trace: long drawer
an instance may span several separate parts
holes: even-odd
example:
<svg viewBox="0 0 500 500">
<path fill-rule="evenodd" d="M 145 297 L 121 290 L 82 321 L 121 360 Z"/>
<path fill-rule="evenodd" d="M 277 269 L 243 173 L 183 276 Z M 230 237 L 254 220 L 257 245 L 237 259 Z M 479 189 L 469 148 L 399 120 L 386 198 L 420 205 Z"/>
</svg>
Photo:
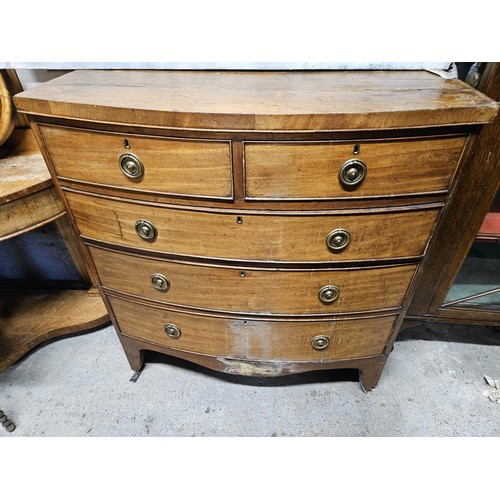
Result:
<svg viewBox="0 0 500 500">
<path fill-rule="evenodd" d="M 68 128 L 40 125 L 39 129 L 49 153 L 58 177 L 138 191 L 200 197 L 223 198 L 232 198 L 231 150 L 229 141 L 195 140 L 142 137 L 135 135 L 113 134 Z"/>
<path fill-rule="evenodd" d="M 422 255 L 439 211 L 434 205 L 428 209 L 360 213 L 340 215 L 328 215 L 309 212 L 282 215 L 278 213 L 246 214 L 171 208 L 130 202 L 68 191 L 66 195 L 81 234 L 86 237 L 116 244 L 168 253 L 176 255 L 267 262 L 328 262 L 405 257 L 418 257 Z M 153 239 L 145 239 L 137 234 L 141 231 Z M 337 243 L 341 246 L 347 241 L 343 249 L 337 250 Z"/>
<path fill-rule="evenodd" d="M 292 315 L 341 313 L 400 307 L 417 266 L 411 265 L 362 269 L 302 270 L 242 269 L 235 267 L 196 265 L 135 256 L 89 246 L 102 285 L 110 289 L 166 303 L 203 309 L 256 314 L 288 314 Z"/>
<path fill-rule="evenodd" d="M 455 137 L 438 139 L 389 141 L 345 144 L 312 142 L 294 143 L 287 142 L 257 143 L 247 142 L 244 148 L 246 197 L 258 199 L 314 199 L 356 197 L 375 197 L 405 195 L 442 191 L 448 188 L 459 161 L 466 141 L 466 137 Z M 355 176 L 357 167 L 364 170 L 364 178 Z M 349 168 L 355 168 L 352 172 L 353 178 L 349 179 Z M 347 184 L 341 179 L 347 175 Z"/>
<path fill-rule="evenodd" d="M 365 317 L 361 319 L 338 319 L 303 321 L 271 321 L 240 319 L 232 317 L 187 314 L 144 305 L 108 296 L 109 301 L 115 315 L 120 332 L 132 337 L 174 349 L 228 358 L 263 360 L 284 360 L 324 361 L 362 357 L 381 354 L 390 336 L 396 317 L 392 315 Z"/>
</svg>

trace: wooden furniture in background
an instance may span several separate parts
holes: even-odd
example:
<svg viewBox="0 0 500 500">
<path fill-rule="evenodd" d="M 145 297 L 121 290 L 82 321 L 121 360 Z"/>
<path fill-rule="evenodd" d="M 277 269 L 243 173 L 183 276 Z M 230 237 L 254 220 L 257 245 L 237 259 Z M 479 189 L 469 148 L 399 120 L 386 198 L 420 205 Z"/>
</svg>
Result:
<svg viewBox="0 0 500 500">
<path fill-rule="evenodd" d="M 12 92 L 11 90 L 12 86 L 6 70 L 0 70 L 0 146 L 8 139 L 14 129 L 16 116 L 15 107 L 12 100 Z"/>
<path fill-rule="evenodd" d="M 471 141 L 466 153 L 466 166 L 459 175 L 450 194 L 450 199 L 441 216 L 441 222 L 431 241 L 427 252 L 423 274 L 408 309 L 407 318 L 407 326 L 411 326 L 418 322 L 431 322 L 468 323 L 495 326 L 500 326 L 500 311 L 478 306 L 467 305 L 465 301 L 446 304 L 445 299 L 471 247 L 475 240 L 496 240 L 498 227 L 498 214 L 495 210 L 494 199 L 500 188 L 500 118 L 498 114 L 493 123 L 484 126 L 475 141 Z M 500 63 L 489 63 L 477 88 L 493 100 L 500 101 Z M 495 289 L 493 293 L 499 293 L 500 289 Z"/>
<path fill-rule="evenodd" d="M 54 221 L 64 238 L 69 251 L 85 285 L 91 288 L 92 282 L 87 271 L 88 267 L 79 242 L 75 237 L 69 221 L 31 130 L 27 128 L 14 128 L 16 117 L 11 95 L 2 95 L 2 118 L 3 142 L 0 148 L 3 153 L 0 157 L 0 243 Z M 106 324 L 109 320 L 105 306 L 97 291 L 93 288 L 89 290 L 0 290 L 0 371 L 7 369 L 31 349 L 43 342 L 59 336 L 88 330 Z M 2 72 L 3 93 L 10 92 L 11 81 L 7 72 Z"/>
<path fill-rule="evenodd" d="M 500 245 L 500 197 L 494 201 L 481 226 L 476 236 L 475 241 L 488 242 L 494 242 Z"/>
<path fill-rule="evenodd" d="M 426 286 L 429 244 L 444 231 L 442 220 L 455 196 L 476 197 L 478 192 L 468 192 L 468 170 L 463 168 L 481 125 L 495 119 L 497 104 L 458 80 L 447 80 L 423 71 L 391 72 L 295 72 L 77 71 L 16 96 L 17 107 L 27 114 L 57 188 L 77 228 L 98 277 L 98 285 L 133 370 L 141 369 L 144 349 L 162 352 L 228 373 L 274 376 L 313 370 L 348 367 L 360 369 L 361 386 L 367 391 L 376 385 L 415 290 Z"/>
</svg>

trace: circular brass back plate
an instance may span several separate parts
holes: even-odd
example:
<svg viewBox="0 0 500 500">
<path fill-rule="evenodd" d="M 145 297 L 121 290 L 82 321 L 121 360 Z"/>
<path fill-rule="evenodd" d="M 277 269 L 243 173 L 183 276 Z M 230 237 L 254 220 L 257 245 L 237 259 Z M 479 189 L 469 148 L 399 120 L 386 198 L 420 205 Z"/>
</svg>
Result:
<svg viewBox="0 0 500 500">
<path fill-rule="evenodd" d="M 350 242 L 350 233 L 344 229 L 339 228 L 332 231 L 327 235 L 326 240 L 326 244 L 329 249 L 335 252 L 338 252 L 343 250 L 347 247 Z"/>
<path fill-rule="evenodd" d="M 318 335 L 313 338 L 311 342 L 312 347 L 317 350 L 323 350 L 327 348 L 329 344 L 329 338 L 326 336 L 322 335 Z"/>
<path fill-rule="evenodd" d="M 136 155 L 129 153 L 125 153 L 120 156 L 119 161 L 119 166 L 122 172 L 128 177 L 132 179 L 137 179 L 141 178 L 144 174 L 144 167 L 142 163 Z"/>
<path fill-rule="evenodd" d="M 157 231 L 154 225 L 150 222 L 146 220 L 140 219 L 135 224 L 135 228 L 136 232 L 142 239 L 147 240 L 154 240 L 157 236 Z"/>
<path fill-rule="evenodd" d="M 352 159 L 347 161 L 340 167 L 338 176 L 341 184 L 346 188 L 352 188 L 356 187 L 361 184 L 364 179 L 366 175 L 367 170 L 366 165 L 363 161 L 356 159 Z"/>
</svg>

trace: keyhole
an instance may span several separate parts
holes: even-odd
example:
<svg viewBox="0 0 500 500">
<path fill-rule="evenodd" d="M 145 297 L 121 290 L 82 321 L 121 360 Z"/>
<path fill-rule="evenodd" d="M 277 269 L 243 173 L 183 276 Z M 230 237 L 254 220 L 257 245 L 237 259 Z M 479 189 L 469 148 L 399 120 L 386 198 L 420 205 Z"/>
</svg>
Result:
<svg viewBox="0 0 500 500">
<path fill-rule="evenodd" d="M 242 224 L 243 222 L 243 218 L 241 216 L 237 216 L 236 220 L 238 224 Z"/>
<path fill-rule="evenodd" d="M 131 147 L 128 139 L 124 139 L 124 147 L 128 149 L 132 148 Z"/>
<path fill-rule="evenodd" d="M 353 152 L 354 155 L 358 155 L 360 151 L 360 146 L 361 145 L 358 144 L 354 145 Z"/>
</svg>

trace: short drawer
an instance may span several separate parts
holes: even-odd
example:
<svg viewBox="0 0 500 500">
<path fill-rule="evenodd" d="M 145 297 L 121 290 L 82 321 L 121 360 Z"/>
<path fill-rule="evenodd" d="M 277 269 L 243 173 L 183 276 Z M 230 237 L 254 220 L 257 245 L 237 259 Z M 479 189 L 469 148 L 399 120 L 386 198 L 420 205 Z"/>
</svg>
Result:
<svg viewBox="0 0 500 500">
<path fill-rule="evenodd" d="M 457 167 L 466 141 L 465 136 L 441 139 L 359 143 L 278 143 L 244 143 L 245 185 L 246 197 L 250 199 L 329 199 L 351 197 L 385 197 L 437 192 L 447 190 Z"/>
<path fill-rule="evenodd" d="M 120 134 L 112 134 L 52 126 L 40 125 L 39 128 L 53 165 L 59 178 L 81 181 L 93 184 L 116 187 L 134 191 L 198 197 L 223 198 L 232 199 L 232 183 L 230 141 L 211 141 L 164 138 L 157 138 Z"/>
<path fill-rule="evenodd" d="M 287 321 L 254 320 L 231 317 L 188 314 L 139 304 L 108 296 L 109 301 L 121 332 L 129 336 L 169 348 L 209 355 L 252 360 L 284 360 L 325 361 L 376 355 L 381 354 L 389 338 L 397 315 L 376 316 L 357 319 L 343 319 Z"/>
<path fill-rule="evenodd" d="M 135 256 L 91 246 L 90 250 L 102 285 L 107 288 L 169 304 L 212 310 L 258 314 L 278 314 L 291 315 L 340 313 L 400 307 L 417 266 L 410 265 L 361 269 L 313 270 L 279 270 L 200 265 L 188 264 Z"/>
<path fill-rule="evenodd" d="M 208 212 L 197 210 L 169 208 L 123 201 L 71 192 L 67 192 L 66 196 L 81 234 L 86 237 L 111 243 L 183 256 L 266 262 L 327 262 L 421 256 L 439 210 L 435 208 L 423 210 L 394 211 L 344 215 L 319 215 L 312 212 L 297 215 L 265 214 L 239 215 L 235 213 Z M 139 236 L 138 231 L 146 235 L 149 239 Z M 336 250 L 338 242 L 339 248 L 347 242 L 343 248 Z"/>
</svg>

